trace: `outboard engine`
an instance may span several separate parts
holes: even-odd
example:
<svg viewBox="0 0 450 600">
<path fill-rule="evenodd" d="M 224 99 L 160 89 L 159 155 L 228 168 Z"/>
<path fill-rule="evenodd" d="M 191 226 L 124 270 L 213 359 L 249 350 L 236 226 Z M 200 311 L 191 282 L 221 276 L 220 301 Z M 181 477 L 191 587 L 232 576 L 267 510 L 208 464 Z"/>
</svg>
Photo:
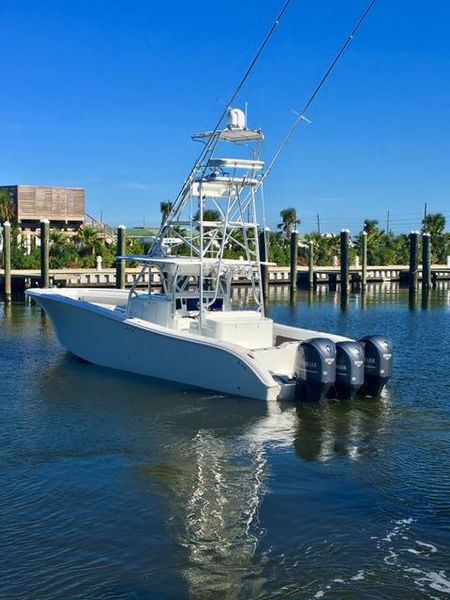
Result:
<svg viewBox="0 0 450 600">
<path fill-rule="evenodd" d="M 389 337 L 380 335 L 366 336 L 359 341 L 364 345 L 365 363 L 365 371 L 364 384 L 361 390 L 362 394 L 367 396 L 374 397 L 379 396 L 385 384 L 390 378 L 392 373 L 393 351 L 392 341 Z"/>
<path fill-rule="evenodd" d="M 297 379 L 297 396 L 301 401 L 315 402 L 319 402 L 324 400 L 329 389 L 333 384 L 335 380 L 336 368 L 336 347 L 334 342 L 327 338 L 314 338 L 299 344 L 295 371 Z"/>
<path fill-rule="evenodd" d="M 339 399 L 353 398 L 364 383 L 364 347 L 362 343 L 357 341 L 344 341 L 336 343 L 336 378 L 334 388 L 336 397 Z"/>
</svg>

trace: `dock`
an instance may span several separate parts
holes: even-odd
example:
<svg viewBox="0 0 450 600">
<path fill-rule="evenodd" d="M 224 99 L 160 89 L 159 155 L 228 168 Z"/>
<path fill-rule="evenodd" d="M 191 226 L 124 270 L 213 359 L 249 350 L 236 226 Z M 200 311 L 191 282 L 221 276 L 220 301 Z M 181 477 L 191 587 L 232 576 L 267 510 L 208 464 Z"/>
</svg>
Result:
<svg viewBox="0 0 450 600">
<path fill-rule="evenodd" d="M 85 287 L 89 288 L 102 287 L 116 287 L 116 268 L 99 270 L 93 269 L 77 269 L 50 269 L 49 274 L 50 287 Z M 392 266 L 367 266 L 367 283 L 397 282 L 407 286 L 409 278 L 409 268 L 405 265 L 396 265 Z M 37 269 L 11 270 L 12 286 L 14 291 L 23 291 L 31 287 L 39 287 L 41 280 L 41 271 Z M 322 266 L 314 266 L 313 273 L 313 285 L 325 285 L 332 288 L 340 283 L 340 267 Z M 290 285 L 290 267 L 270 266 L 268 274 L 268 284 L 273 285 Z M 450 280 L 450 267 L 443 265 L 432 265 L 431 270 L 432 283 Z M 297 286 L 302 287 L 309 287 L 309 270 L 307 266 L 297 266 Z M 361 279 L 361 267 L 350 267 L 350 283 L 357 286 Z M 130 287 L 140 268 L 127 268 L 125 274 L 125 285 Z M 151 273 L 151 284 L 156 286 L 160 284 L 159 274 L 155 271 Z M 4 271 L 0 268 L 0 288 L 4 289 Z M 243 284 L 240 277 L 235 277 L 235 285 Z M 143 287 L 148 285 L 148 275 L 142 282 Z M 419 280 L 422 280 L 422 269 L 419 268 Z"/>
</svg>

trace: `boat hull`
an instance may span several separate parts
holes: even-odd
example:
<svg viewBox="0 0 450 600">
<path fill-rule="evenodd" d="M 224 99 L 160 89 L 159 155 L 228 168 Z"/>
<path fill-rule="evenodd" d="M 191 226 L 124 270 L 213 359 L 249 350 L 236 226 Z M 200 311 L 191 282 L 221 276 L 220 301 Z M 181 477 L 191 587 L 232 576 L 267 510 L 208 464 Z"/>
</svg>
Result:
<svg viewBox="0 0 450 600">
<path fill-rule="evenodd" d="M 276 400 L 280 393 L 280 387 L 270 374 L 256 365 L 246 351 L 232 344 L 207 339 L 203 337 L 180 333 L 137 319 L 130 319 L 121 311 L 105 308 L 47 290 L 32 290 L 27 293 L 41 305 L 50 318 L 60 343 L 71 353 L 85 360 L 101 366 L 235 395 L 264 400 Z"/>
</svg>

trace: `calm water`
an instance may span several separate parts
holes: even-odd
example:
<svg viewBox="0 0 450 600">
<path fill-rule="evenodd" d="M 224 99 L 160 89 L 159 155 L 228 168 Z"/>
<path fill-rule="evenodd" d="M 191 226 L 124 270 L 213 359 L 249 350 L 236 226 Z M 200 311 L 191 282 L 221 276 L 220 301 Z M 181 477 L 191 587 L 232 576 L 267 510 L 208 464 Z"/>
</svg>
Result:
<svg viewBox="0 0 450 600">
<path fill-rule="evenodd" d="M 407 295 L 396 288 L 373 287 L 362 305 L 360 296 L 352 296 L 345 311 L 336 294 L 301 295 L 292 307 L 282 289 L 272 290 L 271 315 L 282 322 L 333 331 L 358 337 L 368 333 L 389 333 L 395 342 L 395 374 L 382 399 L 332 403 L 325 407 L 267 406 L 260 402 L 183 389 L 83 364 L 65 353 L 56 340 L 49 322 L 34 305 L 18 303 L 7 309 L 0 303 L 0 598 L 11 599 L 222 599 L 275 598 L 316 599 L 442 599 L 450 597 L 450 395 L 450 290 L 444 288 L 433 292 L 426 308 L 409 306 Z"/>
</svg>

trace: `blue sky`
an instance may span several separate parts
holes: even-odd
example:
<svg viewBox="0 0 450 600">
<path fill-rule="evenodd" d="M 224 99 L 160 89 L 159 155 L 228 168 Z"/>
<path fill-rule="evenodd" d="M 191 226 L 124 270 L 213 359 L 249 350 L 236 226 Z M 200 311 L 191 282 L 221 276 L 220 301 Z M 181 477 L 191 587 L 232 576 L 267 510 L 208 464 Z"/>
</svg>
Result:
<svg viewBox="0 0 450 600">
<path fill-rule="evenodd" d="M 229 0 L 225 3 L 135 0 L 123 1 L 2 0 L 1 4 L 0 71 L 3 75 L 0 114 L 3 142 L 0 149 L 0 184 L 68 185 L 87 188 L 87 211 L 98 218 L 101 212 L 110 225 L 156 224 L 160 221 L 159 202 L 175 196 L 200 147 L 189 140 L 192 132 L 211 128 L 280 8 L 279 0 Z M 316 228 L 316 214 L 320 214 L 322 231 L 336 231 L 344 227 L 359 232 L 364 218 L 377 218 L 384 227 L 389 210 L 391 227 L 397 232 L 419 227 L 425 201 L 429 212 L 443 212 L 450 222 L 450 1 L 377 0 L 371 15 L 308 114 L 313 124 L 302 125 L 268 180 L 265 192 L 268 223 L 275 227 L 281 208 L 296 206 L 304 232 Z M 264 128 L 266 136 L 265 158 L 270 158 L 294 119 L 293 109 L 300 108 L 367 4 L 367 0 L 294 0 L 240 97 L 239 105 L 249 102 L 249 126 Z"/>
</svg>

